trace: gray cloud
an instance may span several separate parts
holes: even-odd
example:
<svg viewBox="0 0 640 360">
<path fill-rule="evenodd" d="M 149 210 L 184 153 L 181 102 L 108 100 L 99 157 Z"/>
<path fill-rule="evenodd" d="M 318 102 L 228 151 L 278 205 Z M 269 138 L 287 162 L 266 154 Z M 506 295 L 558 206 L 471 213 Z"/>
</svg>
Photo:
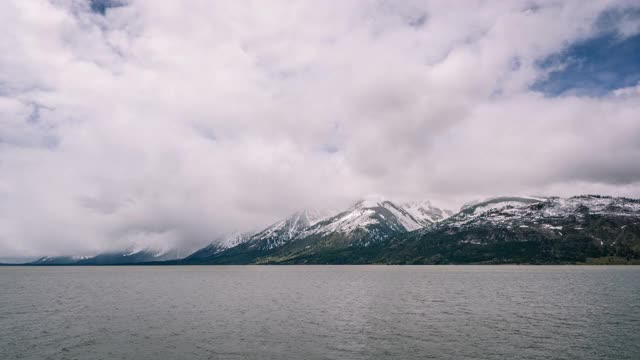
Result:
<svg viewBox="0 0 640 360">
<path fill-rule="evenodd" d="M 576 194 L 586 192 L 640 197 L 640 122 L 640 94 L 634 86 L 599 97 L 573 96 L 549 97 L 530 89 L 550 71 L 536 64 L 577 41 L 597 35 L 603 15 L 632 7 L 634 1 L 538 1 L 534 7 L 530 1 L 460 3 L 411 1 L 271 2 L 269 7 L 258 1 L 185 2 L 40 0 L 2 2 L 0 17 L 6 31 L 0 35 L 0 252 L 1 256 L 83 254 L 129 247 L 196 247 L 227 231 L 258 228 L 303 207 L 340 207 L 368 194 L 380 194 L 395 198 L 427 198 L 452 208 L 475 198 L 503 194 Z M 635 17 L 626 17 L 619 30 L 622 36 L 632 36 L 639 31 Z"/>
</svg>

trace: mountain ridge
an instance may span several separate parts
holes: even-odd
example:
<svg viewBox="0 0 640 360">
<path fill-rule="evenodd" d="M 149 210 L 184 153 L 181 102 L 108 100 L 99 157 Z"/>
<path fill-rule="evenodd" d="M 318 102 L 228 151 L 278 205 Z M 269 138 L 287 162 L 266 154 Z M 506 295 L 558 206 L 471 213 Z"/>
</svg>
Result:
<svg viewBox="0 0 640 360">
<path fill-rule="evenodd" d="M 332 214 L 310 210 L 302 210 L 255 233 L 235 233 L 211 243 L 186 257 L 167 261 L 157 258 L 134 257 L 77 259 L 67 257 L 38 259 L 32 265 L 63 265 L 120 264 L 267 264 L 472 264 L 524 263 L 545 264 L 582 263 L 593 261 L 640 262 L 640 200 L 627 198 L 596 195 L 581 195 L 568 198 L 506 196 L 487 199 L 463 206 L 459 212 L 450 216 L 447 211 L 434 207 L 428 202 L 395 202 L 381 199 L 360 201 L 344 211 Z"/>
<path fill-rule="evenodd" d="M 237 246 L 213 254 L 209 257 L 196 259 L 190 258 L 184 259 L 186 263 L 193 262 L 226 264 L 231 263 L 249 264 L 267 256 L 280 256 L 289 251 L 297 253 L 304 253 L 316 251 L 339 244 L 346 247 L 350 244 L 364 244 L 383 240 L 395 234 L 423 227 L 433 223 L 425 215 L 417 218 L 402 207 L 388 200 L 377 200 L 361 200 L 348 209 L 333 215 L 307 210 L 299 212 L 268 227 Z M 429 204 L 429 209 L 433 211 L 434 207 Z"/>
<path fill-rule="evenodd" d="M 588 262 L 592 259 L 611 257 L 628 261 L 637 261 L 640 257 L 640 200 L 593 195 L 584 195 L 569 198 L 549 197 L 504 197 L 478 202 L 472 212 L 468 208 L 444 220 L 413 231 L 398 232 L 384 238 L 376 238 L 376 231 L 364 234 L 355 230 L 354 241 L 346 241 L 337 232 L 327 236 L 309 236 L 296 240 L 277 250 L 242 258 L 241 251 L 236 251 L 233 257 L 222 256 L 209 260 L 212 264 L 221 263 L 294 264 L 361 264 L 372 263 L 395 264 L 453 264 L 476 263 L 534 263 L 543 264 Z"/>
</svg>

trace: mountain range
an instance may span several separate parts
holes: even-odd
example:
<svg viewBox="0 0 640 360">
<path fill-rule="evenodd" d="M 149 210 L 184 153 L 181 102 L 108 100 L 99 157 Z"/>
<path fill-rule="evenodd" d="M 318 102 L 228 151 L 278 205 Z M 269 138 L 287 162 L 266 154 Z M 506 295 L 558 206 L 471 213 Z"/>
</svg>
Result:
<svg viewBox="0 0 640 360">
<path fill-rule="evenodd" d="M 103 253 L 95 256 L 45 256 L 29 263 L 31 265 L 120 265 L 172 260 L 178 259 L 182 257 L 178 250 L 174 250 L 166 252 L 161 252 L 145 249 L 146 250 L 134 251 L 112 252 Z"/>
<path fill-rule="evenodd" d="M 568 198 L 552 197 L 499 197 L 467 204 L 456 213 L 435 207 L 429 201 L 397 202 L 386 200 L 373 200 L 361 201 L 341 212 L 300 211 L 256 233 L 235 233 L 216 239 L 208 245 L 182 259 L 176 252 L 159 254 L 149 251 L 105 254 L 86 258 L 62 257 L 45 257 L 29 264 L 36 265 L 174 264 L 494 264 L 511 263 L 534 264 L 597 263 L 640 263 L 640 200 L 593 195 L 586 195 Z"/>
</svg>

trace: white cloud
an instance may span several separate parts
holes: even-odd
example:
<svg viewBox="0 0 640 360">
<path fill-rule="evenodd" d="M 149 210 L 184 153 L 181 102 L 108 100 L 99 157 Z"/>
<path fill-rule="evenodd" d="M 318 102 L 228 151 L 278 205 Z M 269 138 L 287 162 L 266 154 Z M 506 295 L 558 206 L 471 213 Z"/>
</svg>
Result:
<svg viewBox="0 0 640 360">
<path fill-rule="evenodd" d="M 6 30 L 0 36 L 0 256 L 98 252 L 130 246 L 197 246 L 224 232 L 262 226 L 301 207 L 338 207 L 370 193 L 407 198 L 431 198 L 452 207 L 476 197 L 510 193 L 575 194 L 589 191 L 640 197 L 638 166 L 640 150 L 639 93 L 624 90 L 624 96 L 547 98 L 530 91 L 528 86 L 544 75 L 535 63 L 576 40 L 594 35 L 596 18 L 606 9 L 633 4 L 619 1 L 513 2 L 420 2 L 360 1 L 322 2 L 200 1 L 166 2 L 135 0 L 122 7 L 108 8 L 104 16 L 90 11 L 83 1 L 15 1 L 0 4 L 0 18 Z M 632 36 L 628 20 L 622 33 Z"/>
</svg>

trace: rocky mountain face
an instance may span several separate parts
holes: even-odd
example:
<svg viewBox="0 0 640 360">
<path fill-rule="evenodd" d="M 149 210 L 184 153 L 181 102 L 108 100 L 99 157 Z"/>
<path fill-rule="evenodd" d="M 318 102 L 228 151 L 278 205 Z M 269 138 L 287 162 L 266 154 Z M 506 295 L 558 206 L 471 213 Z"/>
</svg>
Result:
<svg viewBox="0 0 640 360">
<path fill-rule="evenodd" d="M 434 206 L 428 201 L 412 201 L 408 202 L 400 203 L 400 206 L 408 212 L 413 215 L 414 218 L 419 219 L 424 219 L 423 225 L 425 226 L 445 219 L 455 214 L 451 211 L 446 209 L 442 209 Z"/>
<path fill-rule="evenodd" d="M 426 202 L 416 202 L 399 205 L 393 202 L 380 200 L 381 201 L 361 201 L 350 208 L 333 216 L 311 211 L 303 211 L 279 222 L 258 233 L 239 245 L 214 254 L 207 258 L 192 259 L 187 257 L 186 262 L 196 262 L 225 264 L 232 263 L 265 263 L 289 261 L 313 261 L 318 256 L 322 257 L 336 249 L 351 248 L 365 248 L 371 245 L 388 239 L 395 235 L 419 229 L 434 224 L 437 219 L 447 218 L 447 212 L 437 208 Z"/>
<path fill-rule="evenodd" d="M 208 245 L 203 248 L 198 250 L 184 259 L 192 260 L 196 261 L 200 259 L 204 259 L 215 255 L 227 249 L 232 248 L 250 239 L 253 234 L 249 232 L 243 233 L 236 232 L 221 237 L 213 241 Z"/>
<path fill-rule="evenodd" d="M 269 250 L 279 247 L 296 238 L 307 229 L 321 221 L 329 215 L 320 211 L 307 209 L 296 213 L 291 216 L 272 225 L 251 237 L 247 241 L 248 247 L 255 250 Z"/>
<path fill-rule="evenodd" d="M 569 198 L 547 197 L 502 197 L 485 200 L 463 207 L 459 213 L 449 217 L 444 216 L 435 222 L 432 213 L 420 217 L 406 207 L 388 201 L 362 202 L 343 212 L 315 223 L 280 245 L 259 251 L 244 243 L 205 260 L 206 263 L 336 264 L 355 264 L 374 263 L 399 264 L 535 263 L 544 264 L 596 262 L 601 261 L 631 262 L 640 261 L 640 200 L 589 195 Z"/>
<path fill-rule="evenodd" d="M 565 199 L 556 197 L 544 198 L 497 198 L 468 207 L 450 218 L 431 227 L 397 237 L 388 242 L 371 261 L 388 263 L 427 264 L 454 263 L 566 263 L 587 262 L 591 259 L 613 258 L 623 262 L 640 259 L 640 200 L 589 195 Z"/>
</svg>

